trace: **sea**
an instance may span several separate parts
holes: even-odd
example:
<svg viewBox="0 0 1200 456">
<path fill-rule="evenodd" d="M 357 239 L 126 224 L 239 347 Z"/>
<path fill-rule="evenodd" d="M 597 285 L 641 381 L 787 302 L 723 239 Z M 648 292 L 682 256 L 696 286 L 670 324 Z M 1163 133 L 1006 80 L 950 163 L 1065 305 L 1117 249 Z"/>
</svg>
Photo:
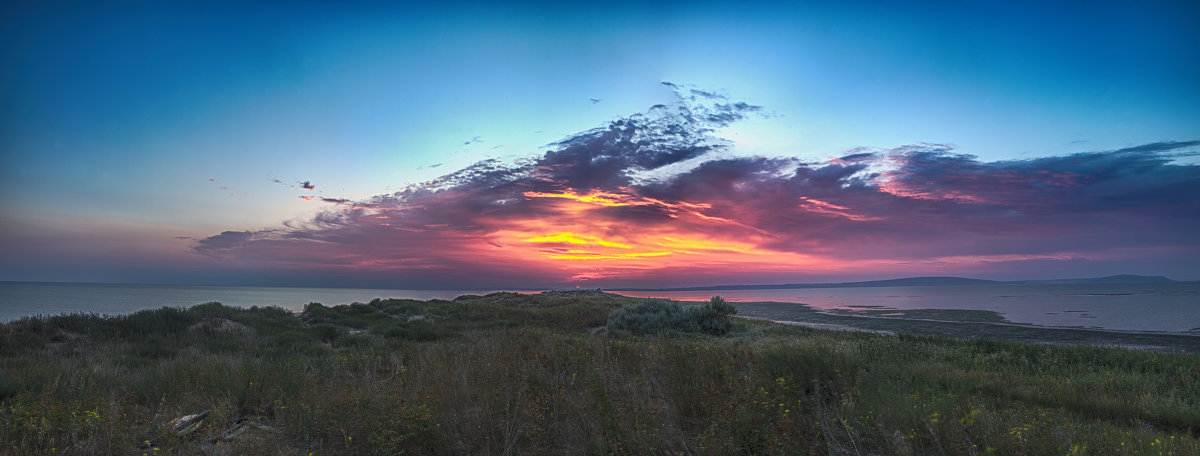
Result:
<svg viewBox="0 0 1200 456">
<path fill-rule="evenodd" d="M 691 301 L 707 300 L 716 294 L 731 302 L 776 302 L 791 303 L 829 311 L 839 311 L 945 309 L 979 310 L 996 312 L 1012 323 L 1061 327 L 1078 327 L 1128 331 L 1183 332 L 1194 334 L 1200 332 L 1200 281 L 1138 284 L 1038 284 L 825 288 L 691 291 L 615 291 L 626 296 Z"/>
<path fill-rule="evenodd" d="M 124 314 L 163 307 L 188 307 L 213 301 L 235 307 L 278 307 L 299 312 L 309 303 L 316 302 L 329 306 L 369 301 L 376 298 L 403 298 L 423 300 L 438 299 L 452 299 L 461 295 L 482 294 L 504 290 L 415 290 L 328 288 L 193 286 L 173 285 L 69 283 L 31 282 L 0 282 L 0 323 L 36 315 L 56 315 L 66 313 Z"/>
<path fill-rule="evenodd" d="M 831 288 L 690 291 L 612 291 L 626 296 L 699 301 L 718 295 L 731 302 L 782 302 L 828 311 L 944 309 L 982 310 L 995 312 L 1014 323 L 1044 326 L 1083 327 L 1113 330 L 1200 333 L 1200 281 L 1144 284 L 1050 284 Z M 299 312 L 310 301 L 331 305 L 370 301 L 375 298 L 450 299 L 467 294 L 484 294 L 501 290 L 426 290 L 148 285 L 25 282 L 0 282 L 0 323 L 30 316 L 72 313 L 123 314 L 166 306 L 185 307 L 214 301 L 235 307 L 273 306 Z"/>
</svg>

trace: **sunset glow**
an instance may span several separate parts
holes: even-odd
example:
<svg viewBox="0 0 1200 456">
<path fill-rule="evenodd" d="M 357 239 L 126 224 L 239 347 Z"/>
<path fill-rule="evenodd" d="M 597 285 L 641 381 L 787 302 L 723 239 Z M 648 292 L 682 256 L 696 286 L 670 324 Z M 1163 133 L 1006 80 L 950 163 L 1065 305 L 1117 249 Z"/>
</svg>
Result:
<svg viewBox="0 0 1200 456">
<path fill-rule="evenodd" d="M 281 265 L 321 264 L 328 268 L 343 264 L 410 275 L 430 273 L 467 280 L 465 274 L 529 278 L 540 283 L 634 284 L 703 282 L 732 276 L 782 280 L 795 275 L 840 274 L 861 270 L 903 275 L 915 269 L 934 274 L 986 271 L 1018 264 L 1066 264 L 1104 260 L 1103 250 L 1119 242 L 1103 232 L 1084 235 L 1095 226 L 1169 226 L 1197 201 L 1190 195 L 1145 200 L 1116 213 L 1101 208 L 1113 205 L 1110 188 L 1155 188 L 1189 183 L 1195 167 L 1171 164 L 1167 154 L 1193 149 L 1197 142 L 1152 144 L 1127 149 L 1029 161 L 982 162 L 941 145 L 907 146 L 897 149 L 857 153 L 817 163 L 755 157 L 706 161 L 684 173 L 634 182 L 628 171 L 691 144 L 711 142 L 712 124 L 690 113 L 720 110 L 726 100 L 704 101 L 681 97 L 674 114 L 658 108 L 654 121 L 643 122 L 636 116 L 569 138 L 537 160 L 507 168 L 488 161 L 430 183 L 429 189 L 417 187 L 328 210 L 309 223 L 280 231 L 226 233 L 202 240 L 197 252 L 221 258 L 277 261 Z M 608 145 L 624 135 L 641 137 L 646 146 L 630 150 L 610 149 Z M 1146 170 L 1143 175 L 1120 175 L 1107 171 L 1114 162 Z M 1185 242 L 1168 228 L 1153 239 L 1161 243 Z M 675 132 L 651 140 L 658 128 Z M 689 155 L 670 155 L 677 162 Z"/>
<path fill-rule="evenodd" d="M 6 192 L 0 228 L 0 280 L 419 288 L 657 287 L 845 281 L 946 274 L 1000 280 L 1140 274 L 1200 281 L 1200 84 L 1195 4 L 1138 5 L 1049 3 L 1036 9 L 1011 4 L 880 5 L 777 2 L 745 4 L 575 2 L 483 5 L 293 4 L 19 2 L 5 6 L 0 53 L 5 60 L 1 184 Z"/>
<path fill-rule="evenodd" d="M 559 234 L 530 238 L 526 242 L 553 243 L 563 243 L 581 245 L 587 245 L 591 244 L 606 247 L 612 247 L 622 249 L 630 249 L 631 245 L 606 241 L 595 236 L 583 235 L 579 235 L 572 233 L 557 233 Z"/>
</svg>

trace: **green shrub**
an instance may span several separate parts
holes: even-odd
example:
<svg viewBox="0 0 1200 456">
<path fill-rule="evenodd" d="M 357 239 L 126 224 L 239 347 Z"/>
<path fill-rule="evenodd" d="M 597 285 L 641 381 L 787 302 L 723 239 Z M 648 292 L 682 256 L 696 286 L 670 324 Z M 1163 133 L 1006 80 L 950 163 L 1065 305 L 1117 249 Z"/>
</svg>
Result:
<svg viewBox="0 0 1200 456">
<path fill-rule="evenodd" d="M 416 321 L 398 322 L 381 330 L 382 334 L 387 338 L 416 341 L 430 341 L 438 339 L 440 336 L 436 327 L 428 322 L 423 320 L 414 320 Z"/>
<path fill-rule="evenodd" d="M 654 334 L 667 332 L 676 328 L 682 323 L 682 308 L 674 302 L 656 300 L 643 302 L 618 309 L 609 316 L 606 327 L 610 330 L 625 330 L 637 334 Z"/>
<path fill-rule="evenodd" d="M 637 334 L 682 333 L 701 333 L 713 335 L 725 335 L 734 328 L 728 317 L 736 313 L 736 309 L 718 296 L 714 296 L 708 304 L 684 309 L 679 304 L 668 301 L 647 301 L 620 308 L 610 315 L 606 327 L 611 330 L 625 330 Z"/>
<path fill-rule="evenodd" d="M 119 339 L 128 340 L 155 335 L 164 336 L 172 336 L 183 332 L 191 325 L 197 321 L 196 316 L 184 308 L 170 307 L 163 307 L 158 309 L 142 310 L 131 314 L 107 317 L 107 322 Z"/>
<path fill-rule="evenodd" d="M 245 310 L 226 306 L 216 301 L 192 306 L 189 310 L 195 315 L 200 318 L 217 318 L 234 319 L 240 313 Z"/>
<path fill-rule="evenodd" d="M 343 327 L 338 326 L 328 323 L 318 323 L 308 327 L 307 331 L 321 341 L 331 343 L 343 336 L 347 334 L 347 330 Z"/>
<path fill-rule="evenodd" d="M 715 335 L 724 335 L 730 332 L 734 326 L 728 317 L 737 313 L 737 309 L 719 296 L 713 296 L 708 304 L 689 308 L 684 311 L 685 319 L 693 322 L 699 332 Z"/>
<path fill-rule="evenodd" d="M 314 336 L 298 330 L 288 330 L 271 337 L 270 344 L 275 351 L 274 355 L 293 353 L 298 353 L 315 356 L 327 353 L 328 349 Z"/>
<path fill-rule="evenodd" d="M 393 315 L 421 315 L 424 311 L 421 302 L 413 299 L 385 299 L 376 298 L 369 302 L 369 305 L 376 307 L 381 311 Z"/>
</svg>

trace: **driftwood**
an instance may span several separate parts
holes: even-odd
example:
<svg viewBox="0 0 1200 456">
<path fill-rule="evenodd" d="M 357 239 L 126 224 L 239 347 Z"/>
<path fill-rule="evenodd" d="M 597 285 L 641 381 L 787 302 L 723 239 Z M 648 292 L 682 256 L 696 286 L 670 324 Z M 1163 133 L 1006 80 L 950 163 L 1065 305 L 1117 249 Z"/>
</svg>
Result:
<svg viewBox="0 0 1200 456">
<path fill-rule="evenodd" d="M 275 431 L 270 426 L 261 422 L 261 417 L 242 417 L 235 420 L 220 436 L 207 439 L 210 444 L 220 441 L 231 441 L 254 429 L 271 432 Z M 182 416 L 173 420 L 169 423 L 171 430 L 176 436 L 184 437 L 194 433 L 200 428 L 204 421 L 211 414 L 211 409 L 199 413 Z M 161 435 L 157 438 L 145 441 L 138 447 L 141 449 L 147 449 L 157 447 L 163 436 Z"/>
<path fill-rule="evenodd" d="M 209 409 L 197 414 L 188 415 L 178 418 L 171 422 L 173 430 L 176 434 L 182 436 L 194 432 L 208 415 L 211 413 L 211 409 Z"/>
</svg>

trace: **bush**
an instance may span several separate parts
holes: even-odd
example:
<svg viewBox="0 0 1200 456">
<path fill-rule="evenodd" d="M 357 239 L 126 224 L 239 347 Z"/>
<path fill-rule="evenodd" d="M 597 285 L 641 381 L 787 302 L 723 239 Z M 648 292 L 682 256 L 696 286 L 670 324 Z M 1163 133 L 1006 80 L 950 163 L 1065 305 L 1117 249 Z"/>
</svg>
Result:
<svg viewBox="0 0 1200 456">
<path fill-rule="evenodd" d="M 182 333 L 191 325 L 197 322 L 197 317 L 187 309 L 174 307 L 163 307 L 159 309 L 143 310 L 131 314 L 108 317 L 108 324 L 120 339 L 129 340 L 153 335 L 172 336 Z"/>
<path fill-rule="evenodd" d="M 656 334 L 678 328 L 682 322 L 682 309 L 678 304 L 667 301 L 647 301 L 618 309 L 609 316 L 607 323 L 608 330 L 626 330 L 636 334 Z"/>
<path fill-rule="evenodd" d="M 423 320 L 414 320 L 416 321 L 398 322 L 390 326 L 384 327 L 380 330 L 385 337 L 395 339 L 415 341 L 430 341 L 438 339 L 440 336 L 438 329 L 432 324 Z"/>
<path fill-rule="evenodd" d="M 728 317 L 737 313 L 737 309 L 719 296 L 713 296 L 709 303 L 702 306 L 692 307 L 685 310 L 685 319 L 693 322 L 699 332 L 715 335 L 723 335 L 729 333 L 734 326 Z"/>
<path fill-rule="evenodd" d="M 718 296 L 714 296 L 707 304 L 686 309 L 681 308 L 679 304 L 668 301 L 647 301 L 620 308 L 609 315 L 607 326 L 608 330 L 625 330 L 637 334 L 682 333 L 702 333 L 714 335 L 724 335 L 731 331 L 733 326 L 728 316 L 736 314 L 736 308 Z"/>
<path fill-rule="evenodd" d="M 347 330 L 343 327 L 338 326 L 328 323 L 318 323 L 308 327 L 307 331 L 319 340 L 323 342 L 331 343 L 347 334 Z"/>
</svg>

